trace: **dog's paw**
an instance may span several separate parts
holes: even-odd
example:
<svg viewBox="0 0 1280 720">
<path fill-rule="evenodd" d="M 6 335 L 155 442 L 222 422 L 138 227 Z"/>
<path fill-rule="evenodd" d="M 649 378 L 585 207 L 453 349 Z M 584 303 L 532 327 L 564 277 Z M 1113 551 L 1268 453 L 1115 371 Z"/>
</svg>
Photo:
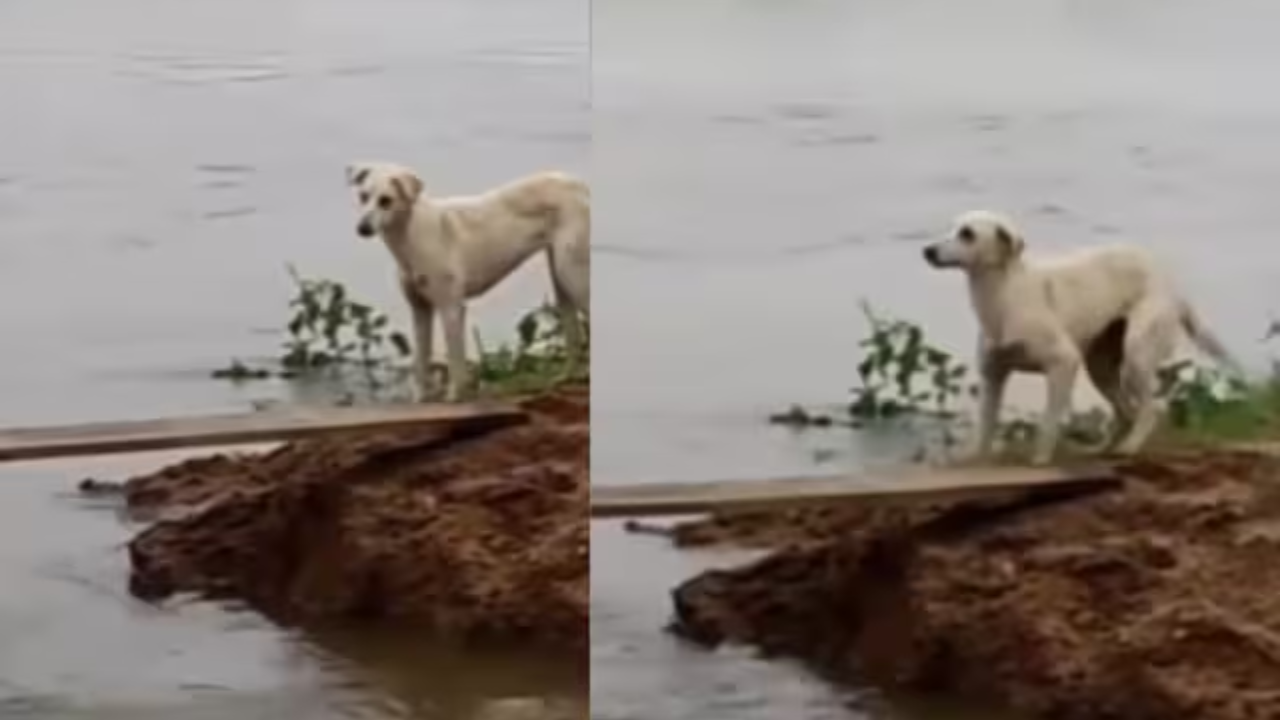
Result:
<svg viewBox="0 0 1280 720">
<path fill-rule="evenodd" d="M 1052 465 L 1054 460 L 1052 453 L 1037 453 L 1031 457 L 1030 464 L 1034 467 L 1046 467 Z"/>
<path fill-rule="evenodd" d="M 450 385 L 443 394 L 443 402 L 448 403 L 457 403 L 464 402 L 471 399 L 474 395 L 468 389 L 454 385 Z"/>
<path fill-rule="evenodd" d="M 434 386 L 415 388 L 413 395 L 413 402 L 420 404 L 428 404 L 442 401 L 443 391 L 438 387 Z"/>
<path fill-rule="evenodd" d="M 1143 448 L 1127 445 L 1120 445 L 1111 450 L 1106 456 L 1118 460 L 1130 459 L 1138 456 L 1141 452 Z"/>
<path fill-rule="evenodd" d="M 994 458 L 994 452 L 992 448 L 988 446 L 975 445 L 968 448 L 959 453 L 958 458 L 962 464 L 971 465 L 985 465 L 990 463 Z"/>
</svg>

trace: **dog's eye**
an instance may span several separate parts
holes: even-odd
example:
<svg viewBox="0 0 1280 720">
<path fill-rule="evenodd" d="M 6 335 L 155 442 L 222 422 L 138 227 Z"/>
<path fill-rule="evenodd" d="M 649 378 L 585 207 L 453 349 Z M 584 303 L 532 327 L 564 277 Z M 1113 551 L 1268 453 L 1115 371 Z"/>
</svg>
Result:
<svg viewBox="0 0 1280 720">
<path fill-rule="evenodd" d="M 960 228 L 957 234 L 958 240 L 966 244 L 974 242 L 975 238 L 975 234 L 970 226 L 965 226 Z"/>
<path fill-rule="evenodd" d="M 362 204 L 367 204 L 369 197 L 369 193 L 365 192 L 361 192 L 359 195 L 359 202 Z"/>
<path fill-rule="evenodd" d="M 392 204 L 392 197 L 385 195 L 378 197 L 377 203 L 379 208 L 384 209 L 389 209 Z"/>
</svg>

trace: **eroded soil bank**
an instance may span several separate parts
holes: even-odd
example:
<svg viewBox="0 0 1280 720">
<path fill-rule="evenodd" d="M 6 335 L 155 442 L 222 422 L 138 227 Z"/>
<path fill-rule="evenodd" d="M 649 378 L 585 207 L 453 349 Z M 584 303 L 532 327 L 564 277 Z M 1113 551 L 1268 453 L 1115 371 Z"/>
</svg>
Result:
<svg viewBox="0 0 1280 720">
<path fill-rule="evenodd" d="M 146 599 L 161 599 L 179 592 L 242 600 L 271 617 L 287 622 L 395 621 L 455 639 L 533 642 L 578 651 L 588 643 L 589 393 L 583 387 L 525 401 L 529 423 L 483 433 L 450 437 L 434 430 L 297 442 L 264 454 L 212 457 L 189 461 L 125 483 L 124 491 L 131 510 L 160 513 L 160 518 L 130 542 L 132 592 Z"/>
<path fill-rule="evenodd" d="M 746 642 L 768 653 L 799 657 L 835 679 L 913 692 L 948 693 L 1052 718 L 1148 720 L 1191 719 L 1234 720 L 1280 718 L 1280 479 L 1277 461 L 1257 454 L 1183 454 L 1125 465 L 1123 487 L 1088 496 L 1029 503 L 878 511 L 830 509 L 721 517 L 676 527 L 673 539 L 680 544 L 736 543 L 776 549 L 772 554 L 746 567 L 705 573 L 676 589 L 674 631 L 698 643 Z"/>
</svg>

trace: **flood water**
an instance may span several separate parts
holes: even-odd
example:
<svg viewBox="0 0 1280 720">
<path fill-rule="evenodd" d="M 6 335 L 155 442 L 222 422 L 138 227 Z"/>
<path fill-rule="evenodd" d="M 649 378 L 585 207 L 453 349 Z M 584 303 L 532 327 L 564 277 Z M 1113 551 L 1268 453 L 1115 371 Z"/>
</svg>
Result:
<svg viewBox="0 0 1280 720">
<path fill-rule="evenodd" d="M 230 411 L 283 395 L 282 387 L 255 383 L 238 390 L 207 376 L 231 359 L 275 356 L 291 290 L 286 262 L 308 275 L 334 278 L 404 323 L 386 250 L 358 239 L 342 168 L 351 160 L 388 159 L 419 168 L 428 187 L 440 193 L 474 192 L 546 166 L 586 172 L 589 148 L 588 7 L 580 0 L 284 1 L 10 0 L 0 5 L 0 250 L 1 424 L 36 424 Z M 110 508 L 80 501 L 67 492 L 82 476 L 122 477 L 179 457 L 172 455 L 6 466 L 0 472 L 0 717 L 30 719 L 412 718 L 418 720 L 480 718 L 494 699 L 535 696 L 575 703 L 582 689 L 579 674 L 545 658 L 457 651 L 359 634 L 317 637 L 282 631 L 247 613 L 195 602 L 151 609 L 126 596 L 124 543 L 131 533 Z M 532 265 L 475 307 L 472 320 L 487 337 L 509 337 L 519 313 L 549 294 L 545 280 Z"/>
<path fill-rule="evenodd" d="M 1280 96 L 1267 90 L 1280 50 L 1272 38 L 1280 7 L 1264 0 L 1232 0 L 1211 4 L 1189 0 L 972 0 L 799 0 L 783 3 L 758 0 L 596 0 L 593 23 L 595 260 L 593 483 L 748 477 L 831 471 L 898 459 L 912 439 L 825 431 L 796 436 L 761 422 L 764 416 L 791 403 L 840 404 L 856 379 L 857 343 L 866 329 L 857 302 L 923 323 L 930 337 L 956 352 L 969 353 L 975 332 L 960 278 L 930 272 L 919 259 L 923 242 L 942 236 L 958 211 L 985 207 L 1008 212 L 1022 224 L 1033 252 L 1115 240 L 1139 242 L 1161 254 L 1206 317 L 1241 356 L 1262 367 L 1267 357 L 1258 340 L 1280 302 L 1280 254 L 1273 251 L 1280 219 Z M 668 589 L 708 564 L 734 562 L 734 557 L 676 554 L 652 538 L 628 537 L 613 523 L 597 523 L 593 535 L 593 715 L 598 718 L 862 718 L 847 698 L 788 665 L 759 663 L 740 653 L 709 654 L 682 647 L 659 631 L 669 612 Z M 1039 398 L 1036 384 L 1018 383 L 1014 397 Z M 899 715 L 936 720 L 948 713 L 903 711 Z"/>
</svg>

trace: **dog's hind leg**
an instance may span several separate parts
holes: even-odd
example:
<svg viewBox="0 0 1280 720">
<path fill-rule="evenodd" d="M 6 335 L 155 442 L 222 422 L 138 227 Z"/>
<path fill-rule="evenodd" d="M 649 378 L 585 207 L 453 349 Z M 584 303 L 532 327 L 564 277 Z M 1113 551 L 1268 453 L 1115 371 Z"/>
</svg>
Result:
<svg viewBox="0 0 1280 720">
<path fill-rule="evenodd" d="M 1178 335 L 1179 319 L 1165 304 L 1153 302 L 1139 305 L 1130 316 L 1124 346 L 1124 361 L 1121 371 L 1121 387 L 1132 403 L 1133 421 L 1128 433 L 1115 447 L 1119 454 L 1133 455 L 1140 451 L 1156 428 L 1161 414 L 1161 404 L 1157 398 L 1158 384 L 1158 371 L 1161 365 L 1173 355 Z"/>
<path fill-rule="evenodd" d="M 553 284 L 557 309 L 560 316 L 566 348 L 566 364 L 563 380 L 575 377 L 581 369 L 585 355 L 586 341 L 584 329 L 584 317 L 569 294 L 557 279 Z"/>
<path fill-rule="evenodd" d="M 448 370 L 448 384 L 445 397 L 446 402 L 458 402 L 468 395 L 471 388 L 470 371 L 466 357 L 465 334 L 466 312 L 465 301 L 458 301 L 439 309 L 444 332 Z"/>
<path fill-rule="evenodd" d="M 1060 349 L 1045 363 L 1046 395 L 1046 405 L 1040 420 L 1032 461 L 1033 465 L 1046 465 L 1051 462 L 1062 432 L 1062 425 L 1069 411 L 1073 389 L 1082 361 L 1080 355 L 1070 343 L 1065 340 L 1059 343 Z"/>
<path fill-rule="evenodd" d="M 578 213 L 565 213 L 554 233 L 547 252 L 547 258 L 557 306 L 565 336 L 567 357 L 566 378 L 577 373 L 584 359 L 586 348 L 585 322 L 589 322 L 590 286 L 590 253 L 589 246 L 590 224 L 589 207 Z"/>
<path fill-rule="evenodd" d="M 563 294 L 583 315 L 589 315 L 590 296 L 590 251 L 591 217 L 589 204 L 571 203 L 560 210 L 555 227 L 550 228 L 549 256 L 550 270 L 558 292 Z"/>
<path fill-rule="evenodd" d="M 1108 326 L 1087 348 L 1084 357 L 1086 370 L 1094 386 L 1111 407 L 1113 412 L 1113 423 L 1107 438 L 1103 442 L 1100 449 L 1105 452 L 1111 450 L 1130 428 L 1133 420 L 1133 410 L 1121 386 L 1121 369 L 1124 363 L 1124 342 L 1127 326 L 1125 320 L 1119 320 Z"/>
</svg>

